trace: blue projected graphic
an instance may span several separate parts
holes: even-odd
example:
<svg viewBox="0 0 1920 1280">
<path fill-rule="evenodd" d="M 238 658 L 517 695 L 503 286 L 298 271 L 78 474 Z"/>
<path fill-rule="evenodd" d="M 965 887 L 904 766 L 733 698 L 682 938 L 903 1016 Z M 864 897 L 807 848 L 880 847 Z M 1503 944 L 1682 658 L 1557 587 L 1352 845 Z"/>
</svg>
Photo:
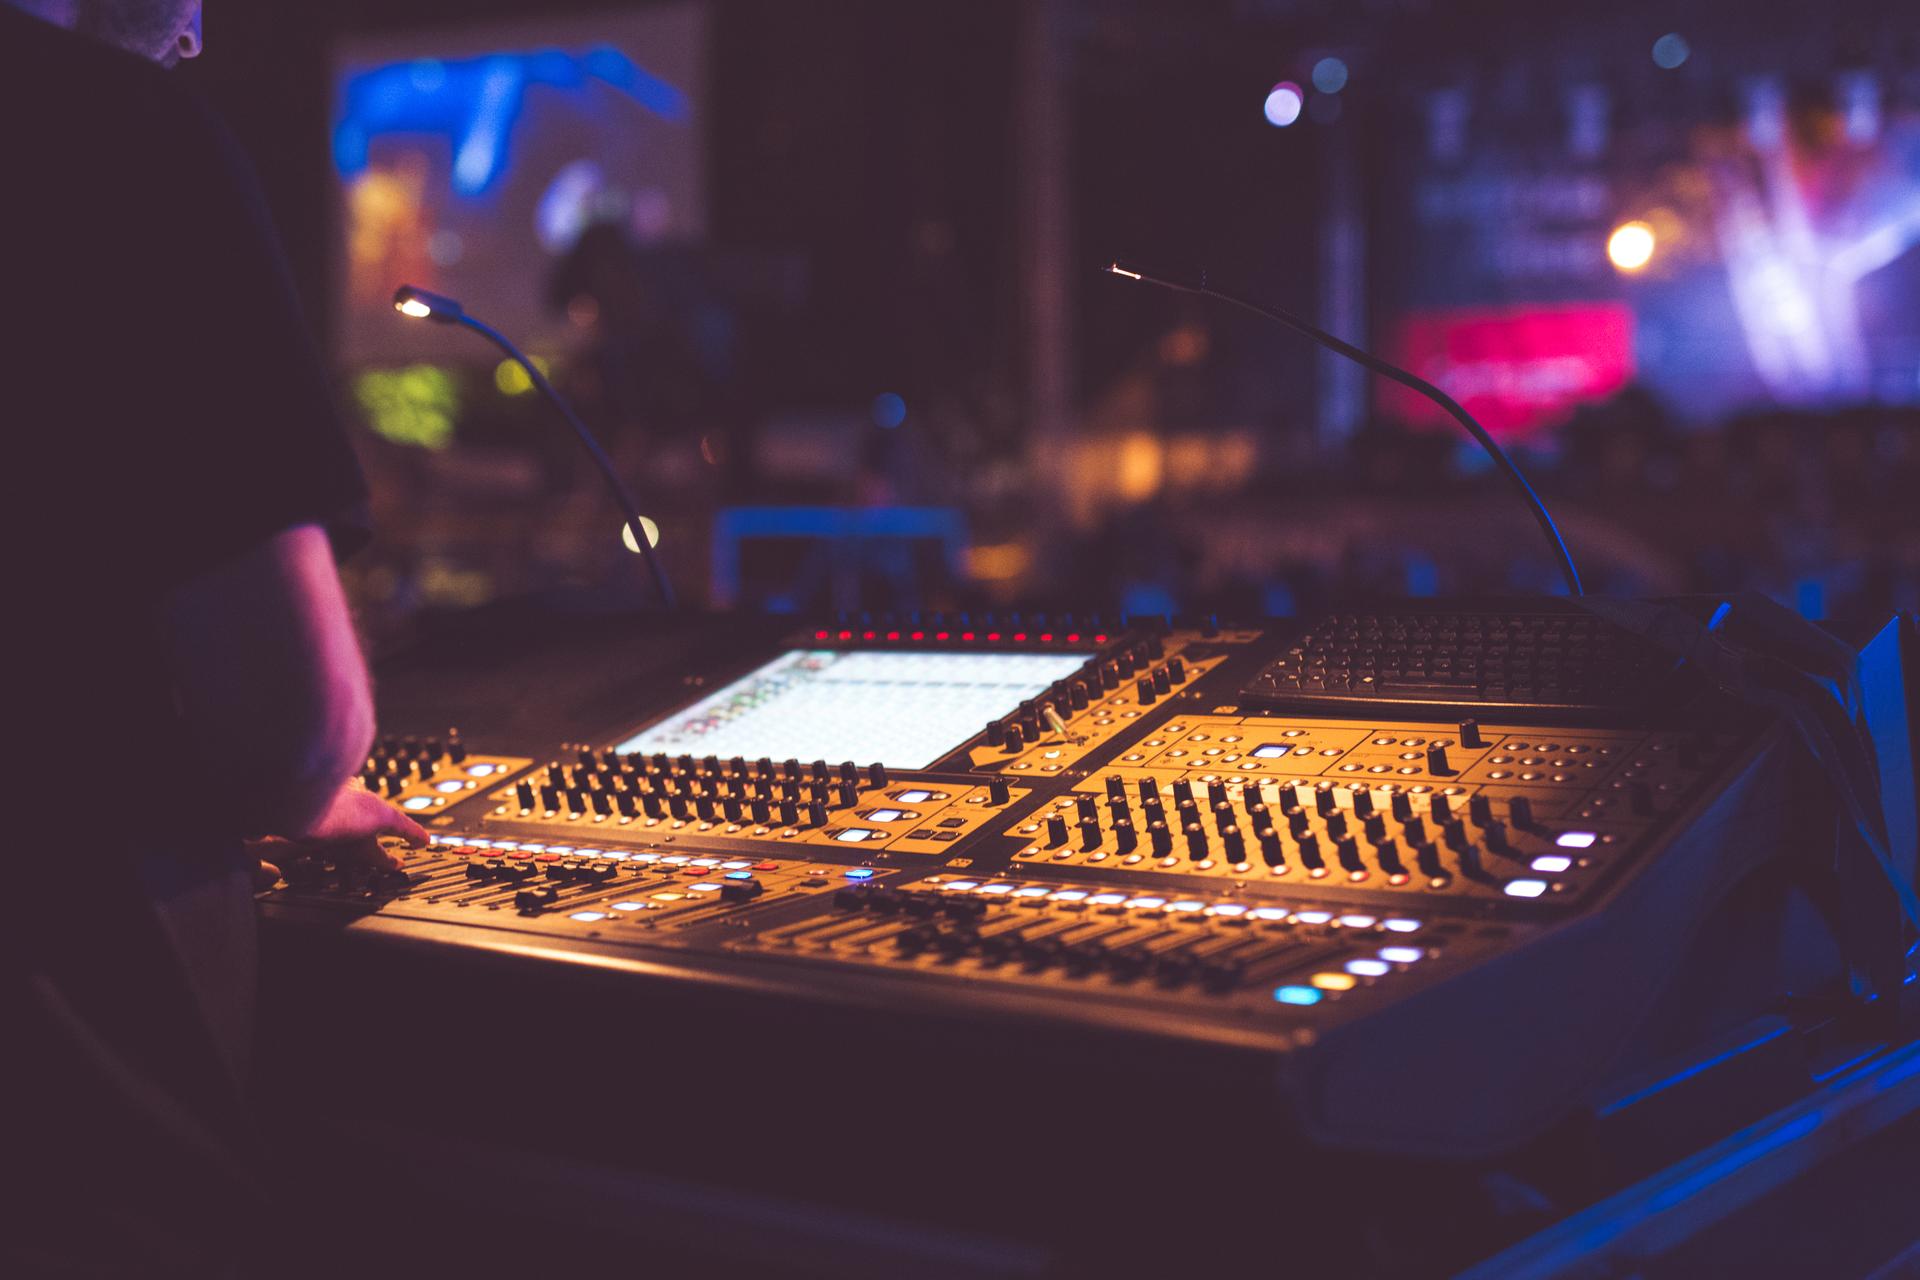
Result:
<svg viewBox="0 0 1920 1280">
<path fill-rule="evenodd" d="M 685 123 L 691 115 L 686 98 L 677 87 L 639 67 L 621 51 L 604 43 L 577 54 L 557 49 L 498 53 L 458 60 L 419 59 L 386 64 L 354 75 L 344 84 L 333 139 L 334 162 L 344 178 L 365 170 L 372 140 L 388 134 L 443 136 L 453 148 L 452 187 L 457 194 L 469 197 L 485 194 L 507 167 L 512 133 L 531 86 L 581 93 L 597 82 L 615 89 L 668 122 Z"/>
</svg>

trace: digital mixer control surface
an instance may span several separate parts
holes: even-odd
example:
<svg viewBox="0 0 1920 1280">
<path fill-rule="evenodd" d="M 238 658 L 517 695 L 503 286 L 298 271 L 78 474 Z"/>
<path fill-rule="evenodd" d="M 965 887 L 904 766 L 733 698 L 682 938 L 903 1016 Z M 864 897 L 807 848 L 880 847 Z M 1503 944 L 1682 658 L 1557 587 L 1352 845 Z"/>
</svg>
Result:
<svg viewBox="0 0 1920 1280">
<path fill-rule="evenodd" d="M 679 709 L 645 723 L 610 723 L 595 741 L 493 742 L 468 718 L 479 756 L 457 738 L 385 740 L 365 776 L 436 834 L 431 848 L 405 851 L 397 874 L 300 861 L 265 899 L 274 921 L 394 933 L 428 930 L 438 942 L 590 958 L 595 966 L 716 965 L 740 981 L 803 982 L 815 996 L 990 1002 L 1019 1017 L 1120 1026 L 1297 1056 L 1334 1049 L 1342 1026 L 1391 1027 L 1399 1012 L 1474 996 L 1524 1019 L 1536 1003 L 1565 998 L 1528 980 L 1602 934 L 1641 938 L 1615 981 L 1657 986 L 1717 884 L 1779 852 L 1762 803 L 1779 740 L 1769 727 L 1715 706 L 1677 705 L 1633 725 L 1466 718 L 1457 707 L 1423 718 L 1406 702 L 1303 711 L 1245 695 L 1282 652 L 1277 635 L 1211 627 L 1130 630 L 809 632 L 753 669 L 703 680 Z M 1596 1009 L 1594 1035 L 1617 1032 Z"/>
</svg>

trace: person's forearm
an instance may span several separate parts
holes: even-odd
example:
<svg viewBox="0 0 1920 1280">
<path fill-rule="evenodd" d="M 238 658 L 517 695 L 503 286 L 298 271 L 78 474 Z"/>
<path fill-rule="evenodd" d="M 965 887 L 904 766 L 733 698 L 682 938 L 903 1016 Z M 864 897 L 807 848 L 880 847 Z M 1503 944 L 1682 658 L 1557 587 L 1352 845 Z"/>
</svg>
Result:
<svg viewBox="0 0 1920 1280">
<path fill-rule="evenodd" d="M 302 835 L 325 812 L 342 785 L 354 777 L 365 762 L 373 737 L 373 715 L 362 683 L 359 696 L 343 690 L 339 705 L 329 708 L 323 729 L 288 733 L 287 740 L 300 746 L 298 751 L 274 754 L 263 759 L 252 790 L 253 800 L 243 811 L 249 835 Z"/>
</svg>

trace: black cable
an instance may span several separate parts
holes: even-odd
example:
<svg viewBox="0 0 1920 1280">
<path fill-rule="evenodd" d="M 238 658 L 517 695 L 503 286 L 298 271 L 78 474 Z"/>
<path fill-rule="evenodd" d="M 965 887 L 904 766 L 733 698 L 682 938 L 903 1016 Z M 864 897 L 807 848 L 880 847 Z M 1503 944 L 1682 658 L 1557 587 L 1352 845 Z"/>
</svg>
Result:
<svg viewBox="0 0 1920 1280">
<path fill-rule="evenodd" d="M 1105 269 L 1112 274 L 1225 302 L 1287 326 L 1369 370 L 1427 396 L 1466 429 L 1507 476 L 1529 506 L 1552 545 L 1562 573 L 1572 597 L 1584 596 L 1580 576 L 1561 534 L 1537 493 L 1498 443 L 1457 402 L 1435 385 L 1336 337 L 1284 310 L 1268 307 L 1208 286 L 1203 275 L 1197 282 L 1182 281 L 1116 261 Z"/>
</svg>

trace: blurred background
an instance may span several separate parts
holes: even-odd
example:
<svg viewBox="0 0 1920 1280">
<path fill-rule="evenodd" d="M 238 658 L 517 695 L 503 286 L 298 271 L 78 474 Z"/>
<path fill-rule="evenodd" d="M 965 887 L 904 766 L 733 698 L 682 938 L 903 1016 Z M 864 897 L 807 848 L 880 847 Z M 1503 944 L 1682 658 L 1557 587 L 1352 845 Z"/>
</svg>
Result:
<svg viewBox="0 0 1920 1280">
<path fill-rule="evenodd" d="M 597 429 L 661 533 L 659 549 L 688 603 L 792 612 L 1026 608 L 1286 614 L 1359 595 L 1492 594 L 1560 589 L 1543 540 L 1482 455 L 1430 406 L 1255 318 L 1103 274 L 1115 256 L 1188 272 L 1299 313 L 1440 383 L 1514 451 L 1553 507 L 1594 591 L 1762 590 L 1808 614 L 1920 606 L 1920 15 L 1915 4 L 1482 0 L 703 0 L 339 0 L 312 6 L 213 5 L 207 56 L 183 69 L 223 110 L 256 160 L 376 493 L 377 542 L 349 566 L 350 586 L 376 643 L 399 643 L 431 612 L 532 596 L 556 605 L 646 605 L 648 582 L 587 462 L 520 372 L 471 334 L 398 318 L 388 299 L 402 280 L 456 296 L 530 350 Z"/>
</svg>

